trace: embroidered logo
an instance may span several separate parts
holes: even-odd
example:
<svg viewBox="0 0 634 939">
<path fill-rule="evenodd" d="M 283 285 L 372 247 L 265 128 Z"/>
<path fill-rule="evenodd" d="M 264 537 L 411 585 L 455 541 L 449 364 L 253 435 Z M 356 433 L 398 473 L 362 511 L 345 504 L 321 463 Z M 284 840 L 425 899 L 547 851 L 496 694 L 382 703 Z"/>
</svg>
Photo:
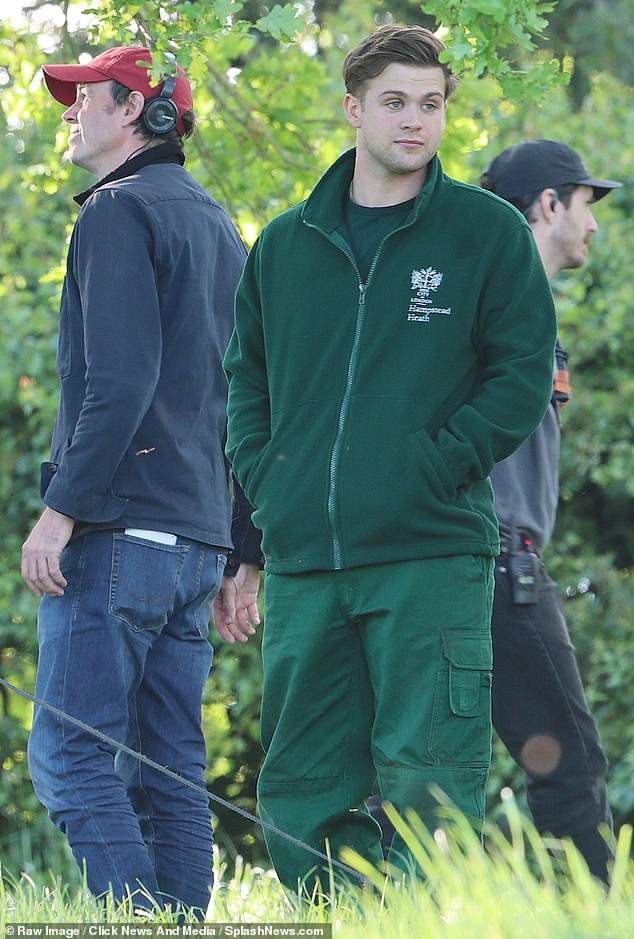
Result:
<svg viewBox="0 0 634 939">
<path fill-rule="evenodd" d="M 443 279 L 444 274 L 430 268 L 412 271 L 411 278 L 411 288 L 414 293 L 410 300 L 408 315 L 408 321 L 419 322 L 429 322 L 431 315 L 437 314 L 450 315 L 451 308 L 432 307 L 433 300 L 429 298 L 429 293 L 437 291 Z"/>
</svg>

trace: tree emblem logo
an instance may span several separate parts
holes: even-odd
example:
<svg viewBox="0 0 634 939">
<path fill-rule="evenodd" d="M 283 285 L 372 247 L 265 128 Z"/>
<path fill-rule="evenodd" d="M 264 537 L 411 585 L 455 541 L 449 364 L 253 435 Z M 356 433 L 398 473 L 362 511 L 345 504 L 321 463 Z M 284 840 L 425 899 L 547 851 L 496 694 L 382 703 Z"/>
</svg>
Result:
<svg viewBox="0 0 634 939">
<path fill-rule="evenodd" d="M 411 280 L 411 284 L 412 290 L 417 290 L 417 298 L 420 302 L 431 305 L 432 301 L 429 297 L 430 292 L 437 290 L 443 278 L 443 274 L 438 272 L 431 267 L 426 269 L 416 270 L 412 271 Z"/>
</svg>

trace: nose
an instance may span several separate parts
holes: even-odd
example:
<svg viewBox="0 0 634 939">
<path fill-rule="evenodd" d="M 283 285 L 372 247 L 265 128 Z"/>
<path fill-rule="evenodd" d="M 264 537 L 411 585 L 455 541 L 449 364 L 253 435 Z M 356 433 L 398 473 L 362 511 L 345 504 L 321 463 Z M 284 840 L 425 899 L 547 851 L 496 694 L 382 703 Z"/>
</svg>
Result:
<svg viewBox="0 0 634 939">
<path fill-rule="evenodd" d="M 405 128 L 412 128 L 420 126 L 420 115 L 417 106 L 412 104 L 403 109 L 401 116 L 401 125 Z"/>
<path fill-rule="evenodd" d="M 593 213 L 589 210 L 589 215 L 587 227 L 587 231 L 590 233 L 595 234 L 599 229 L 598 223 L 597 223 Z"/>
<path fill-rule="evenodd" d="M 78 102 L 76 101 L 71 105 L 67 109 L 62 115 L 62 120 L 67 123 L 76 123 L 76 118 L 78 107 Z"/>
</svg>

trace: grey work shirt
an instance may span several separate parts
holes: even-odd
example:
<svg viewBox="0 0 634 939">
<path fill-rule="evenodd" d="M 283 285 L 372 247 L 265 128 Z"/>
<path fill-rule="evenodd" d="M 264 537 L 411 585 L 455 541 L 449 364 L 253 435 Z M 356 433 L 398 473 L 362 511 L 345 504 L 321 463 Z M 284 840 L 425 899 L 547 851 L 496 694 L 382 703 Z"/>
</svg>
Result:
<svg viewBox="0 0 634 939">
<path fill-rule="evenodd" d="M 495 508 L 502 536 L 510 536 L 513 529 L 529 534 L 540 553 L 546 547 L 552 535 L 555 524 L 559 490 L 560 426 L 555 404 L 551 403 L 542 422 L 530 437 L 509 457 L 494 466 L 491 476 L 495 497 Z"/>
</svg>

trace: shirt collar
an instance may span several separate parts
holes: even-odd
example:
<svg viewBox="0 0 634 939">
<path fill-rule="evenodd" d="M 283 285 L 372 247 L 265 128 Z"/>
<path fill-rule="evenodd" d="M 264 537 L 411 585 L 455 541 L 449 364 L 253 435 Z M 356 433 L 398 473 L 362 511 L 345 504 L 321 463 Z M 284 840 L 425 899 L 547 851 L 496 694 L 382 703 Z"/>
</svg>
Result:
<svg viewBox="0 0 634 939">
<path fill-rule="evenodd" d="M 181 147 L 173 143 L 166 142 L 146 149 L 136 155 L 129 158 L 122 164 L 91 187 L 75 196 L 73 200 L 82 206 L 94 192 L 106 184 L 133 175 L 141 168 L 147 165 L 162 163 L 177 163 L 184 166 L 185 156 Z"/>
</svg>

